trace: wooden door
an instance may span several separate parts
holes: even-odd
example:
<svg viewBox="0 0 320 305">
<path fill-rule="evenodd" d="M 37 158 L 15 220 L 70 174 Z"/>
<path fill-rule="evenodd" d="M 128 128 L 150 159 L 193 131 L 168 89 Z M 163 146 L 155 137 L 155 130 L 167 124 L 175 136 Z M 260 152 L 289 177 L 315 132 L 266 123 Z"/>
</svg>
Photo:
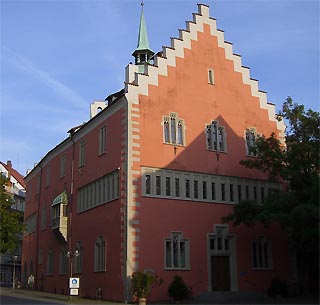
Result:
<svg viewBox="0 0 320 305">
<path fill-rule="evenodd" d="M 230 289 L 230 269 L 229 256 L 211 256 L 211 275 L 212 287 L 212 291 L 229 291 Z"/>
</svg>

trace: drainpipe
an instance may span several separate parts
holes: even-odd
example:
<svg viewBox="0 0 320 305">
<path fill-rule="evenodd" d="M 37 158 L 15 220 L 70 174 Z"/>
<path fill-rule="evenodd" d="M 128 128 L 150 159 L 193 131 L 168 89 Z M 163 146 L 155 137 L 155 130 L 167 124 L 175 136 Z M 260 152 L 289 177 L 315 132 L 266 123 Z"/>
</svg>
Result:
<svg viewBox="0 0 320 305">
<path fill-rule="evenodd" d="M 38 285 L 37 287 L 38 279 L 38 260 L 39 248 L 38 250 L 39 245 L 39 241 L 40 225 L 40 221 L 41 221 L 40 217 L 41 213 L 40 208 L 41 201 L 42 185 L 42 177 L 43 169 L 41 165 L 40 164 L 38 165 L 40 168 L 40 175 L 39 190 L 38 199 L 37 224 L 37 228 L 36 235 L 37 233 L 36 244 L 36 253 L 35 258 L 36 256 L 35 263 L 35 275 L 34 284 L 37 289 L 39 289 Z M 22 261 L 20 265 L 24 265 Z"/>
<path fill-rule="evenodd" d="M 71 232 L 72 226 L 72 210 L 73 200 L 74 180 L 74 156 L 75 148 L 74 150 L 75 143 L 73 138 L 73 134 L 70 134 L 70 138 L 72 142 L 72 151 L 71 170 L 71 174 L 70 193 L 70 202 L 68 202 L 69 209 L 68 228 L 68 239 L 67 244 L 68 242 L 68 247 L 69 253 L 73 253 L 72 248 L 72 230 Z M 73 272 L 72 267 L 72 265 L 69 260 L 69 276 L 71 276 Z"/>
</svg>

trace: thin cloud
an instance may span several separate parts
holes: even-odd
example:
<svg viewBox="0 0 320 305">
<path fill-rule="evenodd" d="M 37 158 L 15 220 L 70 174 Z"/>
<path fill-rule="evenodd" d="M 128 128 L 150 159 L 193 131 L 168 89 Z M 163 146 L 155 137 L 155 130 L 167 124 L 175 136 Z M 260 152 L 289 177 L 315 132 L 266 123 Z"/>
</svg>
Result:
<svg viewBox="0 0 320 305">
<path fill-rule="evenodd" d="M 87 108 L 88 102 L 76 92 L 70 88 L 55 79 L 46 72 L 39 69 L 30 61 L 21 55 L 14 51 L 6 47 L 2 47 L 3 52 L 2 53 L 2 59 L 17 68 L 25 72 L 34 77 L 43 83 L 61 96 L 63 100 L 79 108 Z"/>
</svg>

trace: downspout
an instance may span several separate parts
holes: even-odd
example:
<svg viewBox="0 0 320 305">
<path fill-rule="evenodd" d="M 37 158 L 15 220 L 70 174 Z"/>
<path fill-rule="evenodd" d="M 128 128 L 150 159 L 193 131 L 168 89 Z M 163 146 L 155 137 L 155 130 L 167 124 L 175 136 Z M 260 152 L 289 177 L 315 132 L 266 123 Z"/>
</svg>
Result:
<svg viewBox="0 0 320 305">
<path fill-rule="evenodd" d="M 36 243 L 35 268 L 35 275 L 34 284 L 37 289 L 39 289 L 38 284 L 38 276 L 39 278 L 38 271 L 38 260 L 39 248 L 38 250 L 39 245 L 39 241 L 40 225 L 40 206 L 41 202 L 42 184 L 42 175 L 43 169 L 41 165 L 37 165 L 40 167 L 40 175 L 39 190 L 38 199 L 37 224 L 37 228 L 36 235 L 37 233 Z M 23 262 L 22 263 L 23 265 Z"/>
<path fill-rule="evenodd" d="M 125 182 L 124 180 L 125 188 L 125 198 L 124 198 L 126 206 L 125 209 L 125 214 L 126 212 L 124 219 L 125 227 L 124 234 L 125 232 L 124 241 L 124 301 L 126 305 L 129 301 L 130 303 L 129 292 L 129 278 L 127 273 L 128 255 L 128 214 L 129 210 L 128 203 L 128 186 L 129 164 L 128 160 L 129 150 L 128 140 L 129 136 L 128 134 L 129 130 L 128 125 L 129 127 L 129 104 L 127 100 L 127 109 L 126 107 L 127 115 L 127 123 L 125 132 L 126 134 L 126 145 L 125 149 L 126 157 L 124 166 L 122 167 L 122 163 L 121 165 L 121 169 L 122 169 L 121 174 L 125 176 Z M 120 191 L 121 193 L 121 189 L 120 187 Z"/>
<path fill-rule="evenodd" d="M 70 254 L 69 259 L 69 277 L 71 277 L 72 273 L 73 273 L 71 261 L 73 259 L 72 256 L 72 231 L 71 233 L 72 225 L 72 210 L 73 200 L 74 180 L 74 154 L 75 150 L 74 147 L 75 143 L 73 139 L 73 134 L 70 134 L 70 138 L 72 142 L 72 151 L 71 170 L 71 174 L 70 193 L 70 202 L 68 202 L 69 209 L 68 228 L 68 242 L 67 240 L 68 246 L 68 250 Z"/>
</svg>

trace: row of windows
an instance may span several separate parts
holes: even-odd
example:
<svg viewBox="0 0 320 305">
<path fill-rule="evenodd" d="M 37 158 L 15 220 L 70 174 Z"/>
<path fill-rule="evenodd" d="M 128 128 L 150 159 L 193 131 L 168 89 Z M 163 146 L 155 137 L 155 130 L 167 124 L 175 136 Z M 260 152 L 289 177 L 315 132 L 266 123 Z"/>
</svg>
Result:
<svg viewBox="0 0 320 305">
<path fill-rule="evenodd" d="M 99 129 L 98 140 L 99 144 L 98 149 L 98 154 L 99 156 L 105 153 L 106 152 L 107 138 L 107 130 L 105 125 Z M 81 167 L 85 165 L 85 160 L 86 142 L 85 140 L 81 140 L 79 144 L 79 153 L 78 166 Z M 66 155 L 64 152 L 60 157 L 60 170 L 59 177 L 61 178 L 65 177 L 66 173 L 66 169 L 67 163 Z M 48 187 L 50 183 L 51 170 L 50 169 L 50 164 L 48 164 L 46 168 L 45 177 L 45 186 Z M 38 188 L 37 193 L 39 193 L 39 189 L 40 183 L 38 183 Z"/>
<path fill-rule="evenodd" d="M 59 274 L 63 275 L 67 274 L 68 268 L 68 263 L 70 256 L 72 256 L 73 264 L 73 273 L 83 273 L 83 266 L 84 256 L 83 247 L 81 241 L 78 241 L 75 248 L 75 252 L 71 253 L 65 249 L 60 249 L 59 256 Z M 94 262 L 93 264 L 94 268 L 94 272 L 106 271 L 106 243 L 102 236 L 99 236 L 96 241 L 94 248 Z M 54 275 L 54 253 L 53 249 L 50 249 L 47 254 L 47 262 L 46 271 L 47 275 Z M 38 261 L 39 265 L 43 265 L 43 252 L 44 251 L 40 250 L 38 256 Z"/>
<path fill-rule="evenodd" d="M 100 126 L 98 137 L 98 154 L 99 156 L 105 153 L 106 152 L 107 138 L 107 130 L 105 125 L 101 127 Z M 84 138 L 79 144 L 79 159 L 78 166 L 81 167 L 85 165 L 85 158 L 86 146 L 86 142 Z"/>
<path fill-rule="evenodd" d="M 111 201 L 115 199 L 119 198 L 119 171 L 115 171 L 102 177 L 78 189 L 78 200 L 77 211 L 80 212 L 87 210 Z"/>
<path fill-rule="evenodd" d="M 177 113 L 170 113 L 169 116 L 163 116 L 163 139 L 164 143 L 176 145 L 186 145 L 185 136 L 185 124 L 183 119 L 179 118 Z M 219 152 L 227 152 L 226 133 L 224 126 L 220 126 L 218 121 L 214 120 L 211 123 L 206 125 L 206 144 L 207 150 Z M 252 156 L 256 155 L 255 149 L 256 145 L 256 140 L 259 136 L 256 132 L 255 128 L 250 128 L 245 131 L 246 154 Z"/>
<path fill-rule="evenodd" d="M 164 255 L 165 269 L 179 270 L 178 269 L 186 270 L 190 269 L 190 243 L 189 239 L 183 237 L 182 232 L 172 232 L 170 237 L 164 239 Z M 268 269 L 272 268 L 272 254 L 271 243 L 260 236 L 260 238 L 252 243 L 253 269 Z M 209 248 L 212 253 L 230 255 L 230 235 L 224 234 L 224 230 L 218 230 L 217 234 L 213 234 L 209 235 Z M 106 271 L 106 242 L 102 236 L 99 236 L 96 241 L 94 248 L 94 272 Z M 82 243 L 78 240 L 75 250 L 76 256 L 73 252 L 73 273 L 82 273 L 83 269 L 84 253 Z M 67 274 L 68 261 L 70 254 L 65 249 L 61 249 L 59 255 L 59 274 Z M 50 249 L 47 256 L 47 275 L 53 275 L 54 271 L 54 251 Z M 39 264 L 43 264 L 43 254 L 41 250 L 39 252 Z"/>
<path fill-rule="evenodd" d="M 266 197 L 272 192 L 280 188 L 279 184 L 264 181 L 260 181 L 223 176 L 219 176 L 203 174 L 197 174 L 177 171 L 152 168 L 143 167 L 142 191 L 144 196 L 178 199 L 192 200 L 196 201 L 236 203 L 245 200 L 254 200 L 263 205 Z"/>
</svg>

